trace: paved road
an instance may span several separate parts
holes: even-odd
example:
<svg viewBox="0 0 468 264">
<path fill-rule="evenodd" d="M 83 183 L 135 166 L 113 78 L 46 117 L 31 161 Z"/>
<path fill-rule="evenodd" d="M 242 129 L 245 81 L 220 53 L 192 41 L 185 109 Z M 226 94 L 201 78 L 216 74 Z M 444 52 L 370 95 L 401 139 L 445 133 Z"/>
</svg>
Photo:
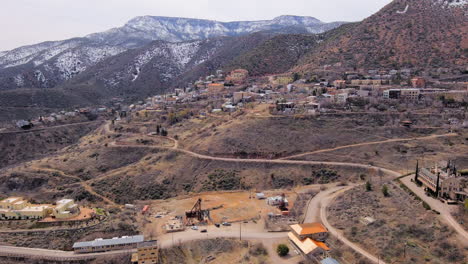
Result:
<svg viewBox="0 0 468 264">
<path fill-rule="evenodd" d="M 438 200 L 433 198 L 426 195 L 422 187 L 418 187 L 414 182 L 410 182 L 414 175 L 411 175 L 401 179 L 401 182 L 409 188 L 433 209 L 439 211 L 442 219 L 457 232 L 462 242 L 464 242 L 465 246 L 468 246 L 468 233 L 454 218 L 451 214 L 447 204 L 445 204 Z"/>
</svg>

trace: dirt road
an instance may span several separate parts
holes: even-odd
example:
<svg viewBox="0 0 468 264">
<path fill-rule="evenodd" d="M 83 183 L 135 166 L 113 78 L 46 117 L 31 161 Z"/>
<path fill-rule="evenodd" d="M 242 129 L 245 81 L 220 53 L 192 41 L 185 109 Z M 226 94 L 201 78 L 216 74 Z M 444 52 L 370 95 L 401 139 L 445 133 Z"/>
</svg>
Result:
<svg viewBox="0 0 468 264">
<path fill-rule="evenodd" d="M 59 125 L 55 126 L 38 128 L 34 129 L 34 128 L 29 130 L 9 131 L 0 132 L 0 135 L 5 134 L 22 134 L 36 132 L 48 130 L 53 130 L 58 128 L 69 127 L 74 126 L 88 124 L 104 122 L 101 120 L 96 120 L 94 121 L 90 121 L 73 123 L 69 124 Z"/>
<path fill-rule="evenodd" d="M 347 145 L 337 147 L 333 148 L 317 150 L 318 151 L 307 152 L 295 155 L 288 156 L 286 157 L 280 158 L 280 160 L 287 160 L 294 159 L 306 156 L 308 155 L 321 153 L 334 151 L 344 149 L 363 146 L 382 144 L 388 143 L 401 142 L 415 141 L 424 140 L 434 139 L 442 137 L 448 137 L 457 136 L 457 134 L 455 133 L 446 133 L 448 134 L 437 135 L 433 135 L 425 137 L 402 138 L 389 139 L 380 141 L 367 142 Z"/>
</svg>

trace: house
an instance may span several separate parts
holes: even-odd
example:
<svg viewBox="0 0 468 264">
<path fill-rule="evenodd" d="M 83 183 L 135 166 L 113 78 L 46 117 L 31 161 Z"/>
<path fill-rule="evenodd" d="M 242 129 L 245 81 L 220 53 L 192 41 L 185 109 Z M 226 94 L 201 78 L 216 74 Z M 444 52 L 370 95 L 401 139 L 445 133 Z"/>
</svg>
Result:
<svg viewBox="0 0 468 264">
<path fill-rule="evenodd" d="M 138 243 L 137 253 L 133 253 L 132 256 L 131 263 L 136 264 L 154 264 L 158 263 L 159 259 L 159 249 L 157 245 L 157 241 L 146 241 L 139 244 Z"/>
<path fill-rule="evenodd" d="M 288 234 L 289 239 L 297 249 L 299 249 L 302 254 L 309 257 L 318 255 L 323 254 L 331 249 L 324 243 L 328 235 L 328 231 L 322 224 L 318 223 L 309 223 L 307 224 L 295 224 L 290 226 L 291 230 Z"/>
<path fill-rule="evenodd" d="M 73 244 L 73 249 L 75 253 L 82 253 L 103 252 L 115 250 L 132 249 L 137 248 L 140 243 L 144 242 L 144 235 L 137 235 L 135 236 L 129 236 L 115 237 L 111 239 L 106 239 L 98 238 L 93 241 L 77 242 Z"/>
<path fill-rule="evenodd" d="M 52 214 L 54 218 L 58 219 L 62 219 L 71 218 L 79 214 L 80 212 L 78 205 L 74 203 L 74 200 L 70 199 L 63 199 L 56 202 L 56 206 L 53 210 Z"/>
</svg>

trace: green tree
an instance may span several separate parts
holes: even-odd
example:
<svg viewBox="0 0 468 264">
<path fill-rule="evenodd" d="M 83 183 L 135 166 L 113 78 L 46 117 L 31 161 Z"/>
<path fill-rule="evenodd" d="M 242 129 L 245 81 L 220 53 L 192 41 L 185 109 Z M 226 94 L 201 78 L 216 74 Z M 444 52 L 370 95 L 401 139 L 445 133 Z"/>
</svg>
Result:
<svg viewBox="0 0 468 264">
<path fill-rule="evenodd" d="M 389 195 L 389 193 L 388 186 L 384 184 L 382 188 L 382 192 L 385 197 L 388 197 Z"/>
<path fill-rule="evenodd" d="M 277 251 L 278 255 L 284 257 L 282 256 L 286 256 L 289 252 L 289 247 L 287 245 L 283 244 L 279 244 L 277 247 Z"/>
<path fill-rule="evenodd" d="M 372 191 L 372 185 L 368 180 L 366 183 L 366 191 Z"/>
</svg>

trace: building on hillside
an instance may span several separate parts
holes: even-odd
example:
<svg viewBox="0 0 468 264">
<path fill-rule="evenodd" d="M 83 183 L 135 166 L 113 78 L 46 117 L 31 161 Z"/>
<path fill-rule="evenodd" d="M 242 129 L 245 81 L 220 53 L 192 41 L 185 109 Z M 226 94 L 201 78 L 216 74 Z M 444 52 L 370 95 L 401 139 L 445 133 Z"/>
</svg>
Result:
<svg viewBox="0 0 468 264">
<path fill-rule="evenodd" d="M 425 190 L 432 194 L 436 197 L 448 200 L 459 201 L 463 201 L 468 198 L 468 190 L 466 185 L 468 181 L 466 177 L 461 176 L 453 162 L 448 161 L 446 165 L 441 166 L 436 163 L 433 167 L 425 168 L 419 168 L 419 161 L 416 166 L 415 182 L 424 186 Z"/>
<path fill-rule="evenodd" d="M 80 212 L 78 205 L 74 203 L 74 200 L 70 199 L 63 199 L 58 201 L 57 202 L 55 207 L 53 210 L 52 214 L 54 218 L 58 219 L 62 219 L 71 218 L 79 214 Z"/>
<path fill-rule="evenodd" d="M 159 249 L 157 245 L 157 241 L 146 241 L 139 244 L 137 249 L 137 253 L 133 253 L 132 256 L 131 262 L 134 264 L 154 264 L 158 263 L 159 259 Z"/>
<path fill-rule="evenodd" d="M 224 88 L 224 84 L 220 83 L 211 83 L 209 84 L 208 84 L 207 88 L 209 93 L 214 94 L 219 93 L 223 91 L 225 87 Z"/>
<path fill-rule="evenodd" d="M 362 79 L 364 80 L 358 79 L 354 79 L 356 80 L 351 80 L 351 85 L 355 86 L 366 85 L 370 85 L 377 86 L 384 85 L 389 83 L 388 80 L 376 79 Z"/>
<path fill-rule="evenodd" d="M 235 84 L 240 84 L 244 82 L 248 77 L 249 76 L 249 72 L 247 70 L 243 69 L 236 69 L 231 72 L 226 79 L 227 82 L 231 82 Z"/>
<path fill-rule="evenodd" d="M 249 102 L 254 101 L 253 95 L 254 95 L 253 93 L 249 92 L 235 92 L 234 91 L 232 100 L 234 104 L 236 104 L 242 102 Z"/>
<path fill-rule="evenodd" d="M 52 209 L 52 205 L 38 205 L 32 204 L 20 197 L 10 197 L 1 201 L 0 202 L 0 220 L 25 220 L 32 219 L 39 220 L 44 218 L 51 213 Z"/>
<path fill-rule="evenodd" d="M 424 88 L 426 87 L 426 83 L 425 79 L 420 77 L 415 77 L 417 78 L 412 78 L 411 80 L 411 84 L 413 88 Z"/>
<path fill-rule="evenodd" d="M 334 84 L 334 88 L 335 87 L 338 89 L 345 89 L 346 87 L 346 81 L 344 80 L 335 80 L 333 84 Z"/>
<path fill-rule="evenodd" d="M 307 224 L 296 224 L 290 226 L 291 230 L 288 234 L 288 238 L 299 251 L 303 254 L 308 257 L 317 256 L 325 253 L 331 249 L 326 245 L 325 241 L 328 236 L 328 231 L 322 224 L 318 223 L 309 223 Z"/>
<path fill-rule="evenodd" d="M 349 96 L 348 93 L 338 93 L 334 95 L 335 101 L 335 102 L 340 104 L 344 104 L 346 103 Z"/>
<path fill-rule="evenodd" d="M 386 99 L 400 99 L 410 101 L 418 101 L 420 98 L 420 94 L 421 96 L 420 90 L 415 88 L 408 88 L 404 89 L 392 89 L 384 90 L 383 93 L 383 98 Z"/>
<path fill-rule="evenodd" d="M 131 249 L 137 248 L 139 244 L 144 242 L 144 235 L 137 235 L 135 236 L 129 236 L 115 237 L 111 239 L 106 239 L 98 238 L 93 241 L 77 242 L 73 244 L 73 249 L 75 253 L 84 253 L 103 252 L 116 250 Z"/>
</svg>

